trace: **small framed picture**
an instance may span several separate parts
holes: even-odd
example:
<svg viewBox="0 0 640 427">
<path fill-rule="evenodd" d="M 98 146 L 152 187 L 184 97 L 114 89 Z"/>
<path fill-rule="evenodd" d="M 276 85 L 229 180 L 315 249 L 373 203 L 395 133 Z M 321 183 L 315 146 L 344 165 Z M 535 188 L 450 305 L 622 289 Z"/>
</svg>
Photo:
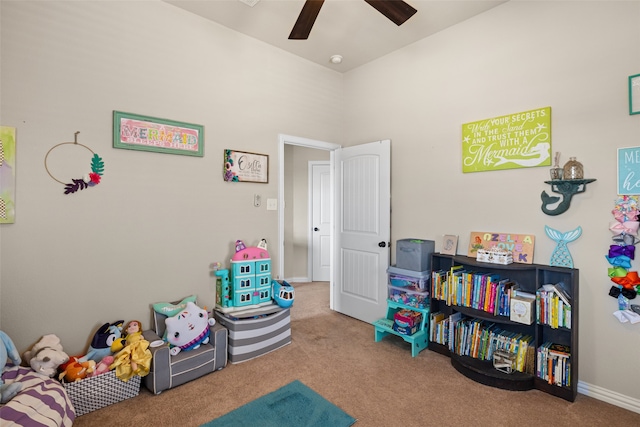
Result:
<svg viewBox="0 0 640 427">
<path fill-rule="evenodd" d="M 640 114 L 640 73 L 635 75 L 629 76 L 629 114 L 632 115 L 636 114 Z"/>
<path fill-rule="evenodd" d="M 457 246 L 458 240 L 458 236 L 454 235 L 444 235 L 443 238 L 442 245 L 442 249 L 441 253 L 451 255 L 456 255 Z"/>
<path fill-rule="evenodd" d="M 233 182 L 245 182 L 268 183 L 268 172 L 269 160 L 268 155 L 224 149 L 224 162 L 223 175 L 224 181 Z"/>
</svg>

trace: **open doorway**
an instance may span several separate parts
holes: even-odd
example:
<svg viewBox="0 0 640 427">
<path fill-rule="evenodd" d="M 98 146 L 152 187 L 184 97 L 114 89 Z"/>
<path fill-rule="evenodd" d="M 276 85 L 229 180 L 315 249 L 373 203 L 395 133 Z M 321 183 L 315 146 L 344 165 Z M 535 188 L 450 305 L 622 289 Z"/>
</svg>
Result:
<svg viewBox="0 0 640 427">
<path fill-rule="evenodd" d="M 313 262 L 309 248 L 313 239 L 313 232 L 310 223 L 312 213 L 310 199 L 310 178 L 309 168 L 310 162 L 323 162 L 328 164 L 330 169 L 332 162 L 332 151 L 341 147 L 336 144 L 285 135 L 280 135 L 279 148 L 279 208 L 278 212 L 279 224 L 279 246 L 280 252 L 278 269 L 280 277 L 293 282 L 309 282 L 313 280 Z M 330 278 L 326 281 L 331 282 Z"/>
</svg>

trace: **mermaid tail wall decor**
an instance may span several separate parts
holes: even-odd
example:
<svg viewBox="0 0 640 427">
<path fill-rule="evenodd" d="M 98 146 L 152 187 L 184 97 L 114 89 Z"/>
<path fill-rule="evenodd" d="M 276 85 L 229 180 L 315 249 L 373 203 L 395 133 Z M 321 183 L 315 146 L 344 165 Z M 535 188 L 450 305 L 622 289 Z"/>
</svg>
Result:
<svg viewBox="0 0 640 427">
<path fill-rule="evenodd" d="M 567 247 L 567 243 L 577 240 L 577 238 L 581 236 L 582 232 L 582 228 L 579 226 L 574 230 L 564 233 L 558 231 L 547 226 L 545 226 L 545 231 L 548 237 L 558 243 L 551 256 L 550 265 L 564 267 L 573 268 L 573 262 L 572 257 Z"/>
</svg>

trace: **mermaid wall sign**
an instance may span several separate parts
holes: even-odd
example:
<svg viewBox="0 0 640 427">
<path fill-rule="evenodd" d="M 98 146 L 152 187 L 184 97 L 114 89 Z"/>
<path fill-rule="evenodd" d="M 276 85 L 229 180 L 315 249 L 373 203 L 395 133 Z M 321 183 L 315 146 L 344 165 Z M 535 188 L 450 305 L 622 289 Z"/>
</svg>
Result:
<svg viewBox="0 0 640 427">
<path fill-rule="evenodd" d="M 564 233 L 545 225 L 545 232 L 549 238 L 556 242 L 556 247 L 552 253 L 550 263 L 551 266 L 556 266 L 573 268 L 573 259 L 568 249 L 567 244 L 578 239 L 582 233 L 582 229 L 579 225 L 576 229 Z"/>
<path fill-rule="evenodd" d="M 468 123 L 462 125 L 462 171 L 465 173 L 545 166 L 551 166 L 551 106 Z"/>
</svg>

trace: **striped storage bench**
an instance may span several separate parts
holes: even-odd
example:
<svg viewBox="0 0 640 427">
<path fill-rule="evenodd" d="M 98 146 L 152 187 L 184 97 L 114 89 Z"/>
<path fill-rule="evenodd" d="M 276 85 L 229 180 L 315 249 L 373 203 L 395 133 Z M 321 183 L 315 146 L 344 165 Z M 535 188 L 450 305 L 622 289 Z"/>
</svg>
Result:
<svg viewBox="0 0 640 427">
<path fill-rule="evenodd" d="M 225 311 L 214 310 L 214 316 L 217 322 L 228 329 L 228 349 L 229 361 L 233 364 L 243 362 L 261 356 L 291 343 L 291 329 L 290 312 L 288 308 L 284 309 L 274 304 L 257 308 L 241 310 Z"/>
</svg>

